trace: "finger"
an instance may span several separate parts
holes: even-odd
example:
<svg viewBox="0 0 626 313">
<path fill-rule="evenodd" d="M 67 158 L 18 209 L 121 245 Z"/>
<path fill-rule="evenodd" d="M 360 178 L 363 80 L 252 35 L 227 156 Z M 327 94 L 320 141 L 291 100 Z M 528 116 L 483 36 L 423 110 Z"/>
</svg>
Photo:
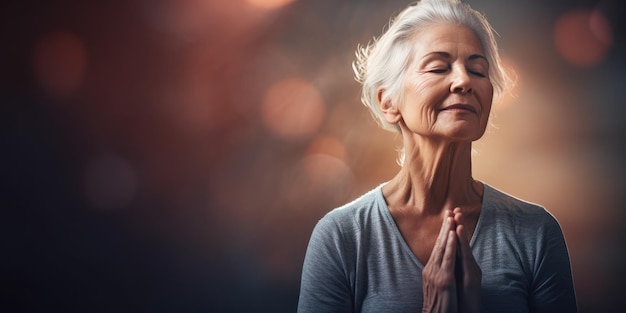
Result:
<svg viewBox="0 0 626 313">
<path fill-rule="evenodd" d="M 456 258 L 456 249 L 457 243 L 456 234 L 454 230 L 450 230 L 448 233 L 447 240 L 443 257 L 441 264 L 441 268 L 445 271 L 453 272 L 455 268 Z"/>
<path fill-rule="evenodd" d="M 441 263 L 446 245 L 449 237 L 448 233 L 454 228 L 452 228 L 453 220 L 450 216 L 443 219 L 443 220 L 439 235 L 438 236 L 428 261 L 430 263 L 439 265 Z"/>
<path fill-rule="evenodd" d="M 462 224 L 460 225 L 464 224 L 464 217 L 462 213 L 460 208 L 456 207 L 458 208 L 455 208 L 452 214 L 457 225 Z"/>
<path fill-rule="evenodd" d="M 459 208 L 454 209 L 454 217 L 456 229 L 457 234 L 462 245 L 467 245 L 467 247 L 469 247 L 470 239 L 466 228 L 464 224 L 464 217 Z"/>
<path fill-rule="evenodd" d="M 458 225 L 456 229 L 456 235 L 458 236 L 460 244 L 459 243 L 460 248 L 461 260 L 464 271 L 467 271 L 471 263 L 475 262 L 471 249 L 470 245 L 470 241 L 465 228 L 463 225 Z"/>
<path fill-rule="evenodd" d="M 464 224 L 464 218 L 462 213 L 461 213 L 459 208 L 454 210 L 454 217 L 456 224 L 456 233 L 458 237 L 460 245 L 460 252 L 465 261 L 471 255 L 470 240 L 468 233 Z"/>
<path fill-rule="evenodd" d="M 467 252 L 467 249 L 471 248 L 470 247 L 470 240 L 465 227 L 463 226 L 465 225 L 458 225 L 456 228 L 456 235 L 458 236 L 460 243 L 461 249 L 461 253 Z"/>
<path fill-rule="evenodd" d="M 459 248 L 461 257 L 459 261 L 463 272 L 463 287 L 471 289 L 481 285 L 481 277 L 482 273 L 480 268 L 473 256 L 470 245 L 470 240 L 464 225 L 458 225 L 456 229 L 456 234 L 460 243 Z"/>
</svg>

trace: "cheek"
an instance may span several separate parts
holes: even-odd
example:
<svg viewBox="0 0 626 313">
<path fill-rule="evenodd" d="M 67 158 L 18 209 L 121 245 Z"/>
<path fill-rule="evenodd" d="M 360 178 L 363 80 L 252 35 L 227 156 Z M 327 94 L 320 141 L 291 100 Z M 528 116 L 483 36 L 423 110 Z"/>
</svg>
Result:
<svg viewBox="0 0 626 313">
<path fill-rule="evenodd" d="M 403 100 L 400 104 L 399 108 L 405 119 L 415 120 L 419 121 L 420 125 L 429 125 L 434 124 L 437 118 L 436 109 L 440 104 L 448 95 L 449 88 L 442 83 L 441 79 L 431 77 L 413 76 L 406 79 L 403 86 Z"/>
<path fill-rule="evenodd" d="M 437 82 L 431 79 L 414 79 L 410 80 L 407 80 L 404 85 L 404 93 L 406 101 L 414 102 L 412 105 L 427 106 L 437 98 L 440 96 L 441 92 L 437 92 L 436 89 L 438 85 Z"/>
<path fill-rule="evenodd" d="M 488 120 L 490 112 L 492 107 L 493 95 L 493 87 L 491 83 L 487 82 L 488 83 L 480 84 L 475 90 L 475 95 L 481 107 L 482 111 L 480 119 L 484 121 Z"/>
<path fill-rule="evenodd" d="M 487 108 L 491 107 L 493 99 L 493 92 L 494 94 L 493 86 L 490 81 L 484 84 L 484 86 L 481 86 L 479 95 L 480 99 L 482 105 Z"/>
</svg>

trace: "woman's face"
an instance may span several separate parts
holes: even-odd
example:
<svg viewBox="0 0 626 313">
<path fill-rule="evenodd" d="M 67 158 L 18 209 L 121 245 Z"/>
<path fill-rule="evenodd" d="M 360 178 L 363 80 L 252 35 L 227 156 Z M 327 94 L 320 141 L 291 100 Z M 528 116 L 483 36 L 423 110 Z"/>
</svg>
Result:
<svg viewBox="0 0 626 313">
<path fill-rule="evenodd" d="M 422 136 L 454 141 L 475 141 L 483 135 L 486 128 L 493 98 L 493 87 L 488 75 L 489 65 L 484 53 L 481 43 L 473 31 L 466 27 L 454 24 L 436 24 L 425 29 L 413 37 L 414 51 L 413 59 L 405 76 L 402 102 L 397 105 L 397 112 L 400 116 L 397 120 L 405 130 Z"/>
</svg>

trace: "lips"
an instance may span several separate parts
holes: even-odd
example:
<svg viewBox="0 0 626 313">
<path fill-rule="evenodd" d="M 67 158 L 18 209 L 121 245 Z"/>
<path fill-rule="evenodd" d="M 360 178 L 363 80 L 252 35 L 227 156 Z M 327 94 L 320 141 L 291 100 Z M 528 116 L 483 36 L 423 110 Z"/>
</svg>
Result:
<svg viewBox="0 0 626 313">
<path fill-rule="evenodd" d="M 453 104 L 442 109 L 442 111 L 453 110 L 463 110 L 468 111 L 473 113 L 477 113 L 477 111 L 473 106 L 466 104 Z"/>
</svg>

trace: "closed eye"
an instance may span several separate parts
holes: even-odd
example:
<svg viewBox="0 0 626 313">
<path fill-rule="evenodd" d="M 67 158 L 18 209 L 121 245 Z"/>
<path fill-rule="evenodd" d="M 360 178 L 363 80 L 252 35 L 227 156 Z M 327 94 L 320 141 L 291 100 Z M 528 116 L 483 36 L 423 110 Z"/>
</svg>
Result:
<svg viewBox="0 0 626 313">
<path fill-rule="evenodd" d="M 433 69 L 428 72 L 433 73 L 439 74 L 447 72 L 449 70 L 446 68 L 435 68 L 437 69 Z"/>
<path fill-rule="evenodd" d="M 483 78 L 487 76 L 481 72 L 475 71 L 473 71 L 469 70 L 471 71 L 467 71 L 473 75 L 480 77 L 484 77 Z"/>
</svg>

